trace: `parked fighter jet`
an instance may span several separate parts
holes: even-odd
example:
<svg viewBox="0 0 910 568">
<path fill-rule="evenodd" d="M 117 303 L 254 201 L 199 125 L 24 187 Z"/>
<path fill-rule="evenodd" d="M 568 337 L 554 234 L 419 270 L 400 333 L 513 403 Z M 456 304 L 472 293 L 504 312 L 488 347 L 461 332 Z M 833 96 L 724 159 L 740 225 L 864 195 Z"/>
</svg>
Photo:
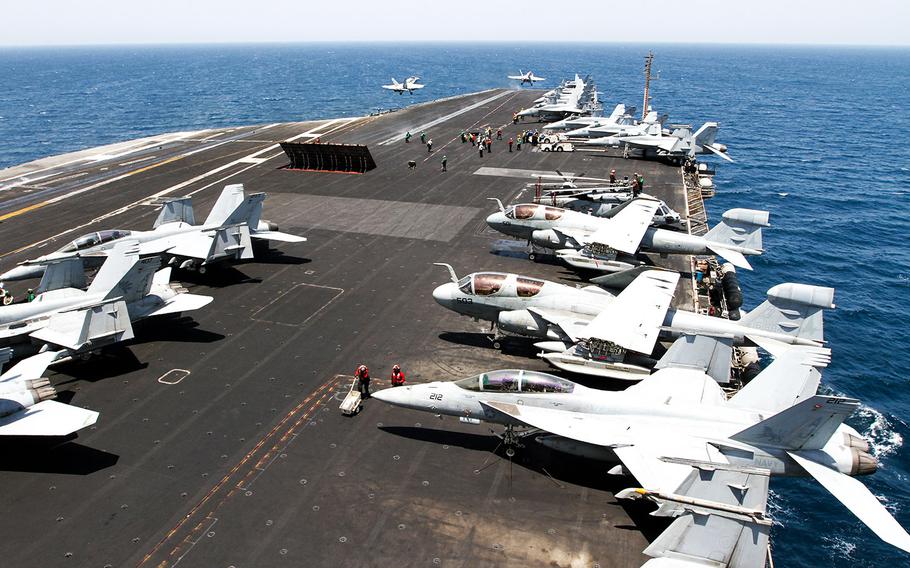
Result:
<svg viewBox="0 0 910 568">
<path fill-rule="evenodd" d="M 524 73 L 520 70 L 518 75 L 512 75 L 508 76 L 508 79 L 515 80 L 519 80 L 521 84 L 527 83 L 533 86 L 533 82 L 543 81 L 547 80 L 544 78 L 538 77 L 534 75 L 532 71 L 528 71 L 527 73 Z"/>
<path fill-rule="evenodd" d="M 395 78 L 391 78 L 392 84 L 390 85 L 383 85 L 382 88 L 394 91 L 401 95 L 406 91 L 410 94 L 415 90 L 421 89 L 425 87 L 425 85 L 418 84 L 419 77 L 415 76 L 407 77 L 404 83 L 399 83 Z"/>
<path fill-rule="evenodd" d="M 451 265 L 436 263 L 449 271 L 451 282 L 440 285 L 433 292 L 433 299 L 444 307 L 461 314 L 491 322 L 495 330 L 494 347 L 498 348 L 503 332 L 546 340 L 535 345 L 548 353 L 540 355 L 555 366 L 583 374 L 637 380 L 651 372 L 654 360 L 649 358 L 661 333 L 667 336 L 700 333 L 717 337 L 730 337 L 737 343 L 761 344 L 764 338 L 786 343 L 812 345 L 823 341 L 823 309 L 833 308 L 834 289 L 793 283 L 780 284 L 768 290 L 766 301 L 736 321 L 670 308 L 670 302 L 680 274 L 656 269 L 636 270 L 634 278 L 617 297 L 596 285 L 579 288 L 520 275 L 494 272 L 477 272 L 458 279 Z M 727 382 L 727 377 L 719 377 L 720 382 Z"/>
<path fill-rule="evenodd" d="M 640 150 L 646 157 L 651 156 L 668 157 L 683 160 L 702 154 L 712 153 L 732 163 L 732 158 L 728 155 L 726 146 L 715 142 L 718 126 L 717 122 L 707 122 L 694 133 L 689 127 L 676 128 L 668 135 L 664 135 L 662 131 L 650 131 L 646 133 L 634 135 L 626 135 L 622 133 L 615 136 L 590 141 L 589 144 L 614 146 Z"/>
<path fill-rule="evenodd" d="M 667 119 L 667 115 L 658 116 L 655 111 L 649 111 L 642 121 L 638 122 L 622 119 L 612 122 L 607 122 L 588 125 L 566 132 L 565 135 L 570 138 L 581 138 L 588 139 L 587 145 L 605 145 L 597 141 L 612 136 L 623 136 L 656 135 L 661 131 L 663 122 Z"/>
<path fill-rule="evenodd" d="M 265 193 L 260 193 L 244 196 L 243 184 L 227 185 L 203 224 L 196 225 L 191 198 L 172 199 L 164 203 L 152 231 L 108 230 L 90 233 L 76 239 L 56 252 L 25 262 L 1 275 L 0 281 L 41 277 L 48 262 L 65 258 L 82 257 L 87 269 L 99 266 L 112 247 L 124 240 L 138 241 L 141 255 L 161 255 L 168 263 L 204 272 L 209 264 L 226 260 L 249 259 L 254 257 L 252 240 L 294 242 L 307 241 L 304 237 L 278 232 L 276 224 L 260 220 Z"/>
<path fill-rule="evenodd" d="M 611 218 L 605 219 L 560 208 L 536 204 L 519 204 L 507 208 L 496 198 L 500 210 L 487 217 L 488 225 L 500 232 L 524 239 L 540 247 L 557 250 L 557 255 L 569 265 L 578 268 L 611 272 L 628 269 L 639 264 L 633 257 L 640 252 L 651 252 L 665 254 L 716 254 L 722 256 L 737 267 L 752 269 L 744 255 L 754 255 L 763 253 L 761 228 L 769 226 L 769 212 L 744 209 L 732 209 L 725 212 L 721 221 L 704 236 L 700 236 L 649 227 L 660 204 L 658 200 L 638 198 L 622 204 Z"/>
<path fill-rule="evenodd" d="M 859 400 L 815 394 L 821 377 L 816 367 L 827 365 L 827 350 L 797 348 L 783 351 L 760 375 L 728 400 L 714 380 L 701 371 L 683 367 L 668 367 L 621 392 L 593 390 L 549 374 L 515 370 L 493 371 L 453 382 L 432 382 L 376 391 L 373 398 L 390 404 L 476 422 L 484 420 L 507 426 L 503 439 L 510 456 L 521 439 L 514 426 L 540 429 L 565 449 L 578 448 L 582 454 L 621 463 L 609 473 L 633 475 L 641 487 L 616 493 L 618 498 L 643 497 L 661 503 L 656 514 L 679 517 L 644 553 L 670 561 L 673 566 L 708 565 L 763 568 L 770 524 L 767 512 L 767 478 L 771 475 L 812 476 L 883 540 L 910 553 L 910 536 L 863 484 L 851 477 L 875 473 L 878 466 L 866 440 L 842 422 L 859 407 Z M 684 564 L 675 552 L 684 552 Z"/>
<path fill-rule="evenodd" d="M 546 133 L 553 132 L 570 131 L 589 126 L 595 126 L 603 124 L 621 123 L 634 124 L 634 120 L 631 115 L 635 110 L 633 106 L 628 109 L 624 104 L 617 104 L 613 111 L 608 117 L 598 116 L 574 116 L 544 125 L 541 129 Z"/>
<path fill-rule="evenodd" d="M 46 344 L 65 348 L 70 354 L 86 352 L 133 337 L 132 321 L 154 316 L 179 313 L 199 309 L 212 301 L 212 297 L 187 293 L 169 284 L 170 268 L 155 272 L 160 265 L 159 257 L 140 259 L 138 242 L 122 241 L 116 244 L 86 291 L 79 289 L 84 283 L 84 269 L 80 258 L 61 259 L 48 264 L 35 299 L 30 302 L 0 307 L 0 344 L 15 346 L 17 357 Z"/>
<path fill-rule="evenodd" d="M 98 417 L 97 412 L 60 403 L 52 400 L 56 395 L 56 391 L 42 375 L 50 364 L 59 356 L 59 352 L 47 351 L 22 360 L 0 376 L 0 436 L 65 436 L 95 423 Z M 6 348 L 0 351 L 0 364 L 8 362 L 12 355 L 12 349 Z"/>
</svg>

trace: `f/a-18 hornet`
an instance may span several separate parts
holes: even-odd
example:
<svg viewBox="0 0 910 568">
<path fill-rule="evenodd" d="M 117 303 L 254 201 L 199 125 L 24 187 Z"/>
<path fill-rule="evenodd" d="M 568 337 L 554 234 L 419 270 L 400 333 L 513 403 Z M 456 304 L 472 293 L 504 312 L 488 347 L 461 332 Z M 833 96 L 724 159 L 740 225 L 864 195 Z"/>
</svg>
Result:
<svg viewBox="0 0 910 568">
<path fill-rule="evenodd" d="M 133 337 L 132 321 L 154 316 L 177 314 L 198 309 L 210 303 L 213 298 L 189 293 L 169 283 L 171 268 L 157 270 L 161 262 L 159 257 L 139 258 L 139 244 L 134 241 L 118 241 L 86 290 L 80 289 L 85 286 L 85 273 L 81 258 L 64 258 L 48 263 L 34 301 L 0 307 L 0 344 L 11 346 L 19 357 L 49 345 L 64 349 L 68 355 L 87 352 Z"/>
<path fill-rule="evenodd" d="M 814 347 L 785 347 L 769 366 L 729 400 L 714 379 L 685 363 L 668 367 L 621 392 L 597 391 L 545 373 L 517 370 L 492 371 L 453 382 L 434 382 L 380 390 L 373 398 L 394 405 L 475 422 L 483 420 L 507 426 L 503 438 L 510 456 L 523 436 L 513 430 L 517 425 L 543 432 L 538 440 L 554 448 L 617 464 L 609 473 L 634 476 L 639 486 L 617 492 L 619 498 L 645 498 L 660 505 L 653 514 L 676 519 L 643 553 L 656 558 L 645 565 L 651 567 L 735 566 L 739 568 L 764 568 L 771 520 L 767 512 L 769 476 L 811 476 L 883 540 L 910 553 L 910 537 L 866 486 L 852 476 L 873 474 L 879 465 L 860 433 L 842 422 L 859 407 L 859 400 L 816 394 L 820 379 L 818 368 L 828 364 L 830 350 Z"/>
<path fill-rule="evenodd" d="M 172 199 L 164 203 L 152 231 L 106 230 L 87 234 L 76 239 L 56 252 L 25 262 L 1 275 L 0 281 L 41 277 L 47 262 L 79 256 L 83 259 L 88 269 L 99 266 L 114 245 L 125 240 L 137 241 L 140 255 L 160 255 L 173 265 L 205 272 L 207 266 L 216 262 L 254 258 L 252 239 L 262 242 L 278 241 L 295 243 L 305 241 L 304 237 L 279 232 L 273 223 L 261 220 L 262 204 L 267 194 L 259 193 L 245 196 L 243 184 L 227 185 L 202 225 L 196 225 L 191 198 Z"/>
<path fill-rule="evenodd" d="M 400 95 L 406 92 L 413 95 L 413 91 L 421 89 L 426 86 L 418 83 L 419 77 L 415 76 L 412 76 L 405 79 L 404 83 L 399 83 L 395 78 L 391 78 L 392 84 L 388 85 L 383 85 L 382 88 L 396 92 Z"/>
<path fill-rule="evenodd" d="M 769 212 L 746 209 L 732 209 L 725 212 L 720 222 L 703 236 L 650 227 L 661 201 L 643 198 L 630 200 L 617 207 L 611 218 L 602 218 L 560 208 L 536 204 L 518 204 L 507 208 L 496 198 L 500 210 L 487 217 L 488 225 L 500 232 L 527 240 L 537 246 L 557 250 L 557 256 L 569 265 L 577 268 L 607 272 L 625 270 L 641 264 L 634 256 L 641 251 L 665 254 L 718 254 L 737 267 L 752 269 L 744 255 L 758 255 L 763 252 L 761 229 L 769 226 Z"/>
<path fill-rule="evenodd" d="M 545 81 L 545 78 L 535 76 L 532 71 L 524 73 L 520 70 L 518 75 L 509 75 L 508 79 L 520 81 L 520 85 L 526 83 L 532 86 L 534 82 Z"/>
<path fill-rule="evenodd" d="M 585 374 L 637 380 L 649 374 L 654 361 L 649 359 L 661 334 L 672 337 L 683 334 L 704 334 L 729 338 L 739 344 L 749 343 L 761 345 L 764 338 L 786 343 L 814 345 L 823 343 L 823 310 L 833 308 L 834 289 L 830 288 L 791 283 L 779 284 L 768 291 L 767 300 L 737 321 L 669 308 L 679 273 L 652 269 L 642 270 L 617 297 L 598 286 L 575 287 L 525 276 L 496 272 L 477 272 L 459 279 L 450 265 L 440 264 L 449 270 L 451 280 L 432 291 L 435 302 L 460 314 L 490 322 L 495 327 L 494 348 L 503 332 L 545 340 L 535 345 L 546 352 L 540 356 L 555 366 Z M 727 377 L 716 377 L 721 382 L 727 382 Z"/>
</svg>

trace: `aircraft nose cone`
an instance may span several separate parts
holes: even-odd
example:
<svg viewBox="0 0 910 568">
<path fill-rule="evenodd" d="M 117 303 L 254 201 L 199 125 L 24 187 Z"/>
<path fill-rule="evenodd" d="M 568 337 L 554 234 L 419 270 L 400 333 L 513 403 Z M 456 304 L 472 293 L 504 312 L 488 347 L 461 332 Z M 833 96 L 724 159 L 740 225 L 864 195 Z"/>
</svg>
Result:
<svg viewBox="0 0 910 568">
<path fill-rule="evenodd" d="M 505 216 L 501 212 L 497 212 L 489 215 L 486 220 L 487 224 L 494 229 L 498 230 L 502 227 Z"/>
<path fill-rule="evenodd" d="M 392 387 L 377 391 L 371 394 L 372 398 L 383 402 L 397 406 L 407 406 L 407 404 L 410 399 L 410 387 L 404 386 L 406 387 Z"/>
<path fill-rule="evenodd" d="M 435 288 L 432 294 L 435 301 L 442 306 L 447 307 L 451 301 L 453 296 L 452 291 L 453 283 L 446 283 Z"/>
</svg>

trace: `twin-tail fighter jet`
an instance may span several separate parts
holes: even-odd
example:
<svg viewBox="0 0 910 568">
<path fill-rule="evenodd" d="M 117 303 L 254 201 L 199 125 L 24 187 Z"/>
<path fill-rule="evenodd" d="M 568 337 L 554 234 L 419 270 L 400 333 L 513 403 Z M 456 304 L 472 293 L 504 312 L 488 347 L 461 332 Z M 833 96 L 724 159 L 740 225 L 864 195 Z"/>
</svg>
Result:
<svg viewBox="0 0 910 568">
<path fill-rule="evenodd" d="M 512 370 L 493 371 L 452 382 L 434 382 L 380 390 L 373 398 L 394 405 L 475 422 L 483 420 L 506 426 L 503 440 L 510 456 L 525 436 L 537 435 L 537 440 L 551 447 L 616 464 L 608 473 L 634 477 L 637 485 L 616 493 L 617 498 L 649 499 L 660 506 L 652 514 L 676 519 L 643 553 L 654 558 L 644 566 L 730 566 L 764 568 L 772 519 L 766 510 L 770 476 L 810 476 L 817 481 L 884 541 L 910 553 L 910 535 L 856 476 L 873 474 L 879 466 L 865 439 L 843 421 L 859 408 L 859 400 L 816 394 L 821 376 L 819 370 L 830 361 L 830 351 L 825 348 L 780 346 L 773 362 L 745 387 L 728 399 L 714 379 L 686 360 L 662 369 L 622 392 L 594 390 L 558 377 L 534 371 Z M 521 434 L 514 427 L 533 429 Z"/>
<path fill-rule="evenodd" d="M 158 270 L 161 262 L 159 257 L 139 258 L 139 243 L 131 240 L 119 242 L 111 249 L 104 263 L 86 290 L 84 266 L 81 258 L 63 258 L 48 263 L 34 301 L 0 307 L 0 344 L 13 347 L 17 358 L 48 345 L 70 355 L 89 352 L 108 345 L 133 338 L 132 322 L 149 317 L 193 311 L 209 304 L 213 298 L 189 293 L 169 283 L 171 268 Z"/>
<path fill-rule="evenodd" d="M 704 154 L 714 154 L 732 163 L 733 159 L 728 155 L 726 145 L 715 142 L 718 126 L 717 122 L 708 122 L 693 133 L 690 127 L 680 127 L 673 130 L 670 134 L 666 134 L 660 129 L 650 130 L 643 133 L 622 133 L 612 136 L 590 140 L 587 144 L 620 147 L 641 151 L 644 156 L 666 157 L 678 160 L 683 160 Z"/>
<path fill-rule="evenodd" d="M 97 412 L 60 403 L 53 400 L 56 396 L 56 391 L 42 375 L 50 364 L 58 357 L 59 353 L 54 351 L 45 351 L 21 361 L 0 376 L 0 436 L 66 436 L 80 429 L 94 424 L 99 416 Z M 0 364 L 8 362 L 12 355 L 12 349 L 5 348 L 0 351 Z"/>
<path fill-rule="evenodd" d="M 433 292 L 433 299 L 443 307 L 478 320 L 490 321 L 494 331 L 494 348 L 508 334 L 544 340 L 534 345 L 545 351 L 541 356 L 554 366 L 589 375 L 637 380 L 650 373 L 655 361 L 649 358 L 659 337 L 700 334 L 729 338 L 735 344 L 763 345 L 764 340 L 774 340 L 785 344 L 818 345 L 824 341 L 823 310 L 833 308 L 834 289 L 793 283 L 780 284 L 768 290 L 767 300 L 736 321 L 671 308 L 670 304 L 679 276 L 676 272 L 652 269 L 636 270 L 637 275 L 617 296 L 594 284 L 580 288 L 526 276 L 497 272 L 477 272 L 458 279 L 451 265 L 438 263 L 449 271 L 451 281 L 438 286 Z M 718 382 L 727 383 L 730 377 L 717 376 Z"/>
<path fill-rule="evenodd" d="M 388 85 L 383 85 L 382 88 L 396 92 L 400 95 L 406 92 L 412 95 L 414 90 L 422 89 L 426 86 L 418 83 L 420 77 L 412 76 L 405 79 L 404 83 L 399 83 L 395 78 L 391 78 L 392 84 Z"/>
<path fill-rule="evenodd" d="M 744 255 L 758 255 L 763 252 L 761 229 L 769 226 L 769 212 L 746 209 L 732 209 L 725 212 L 720 222 L 703 236 L 671 231 L 650 226 L 661 204 L 659 200 L 638 198 L 626 202 L 617 207 L 611 218 L 601 218 L 574 211 L 538 204 L 519 204 L 505 208 L 499 199 L 492 198 L 499 204 L 499 211 L 488 216 L 487 222 L 489 226 L 505 234 L 525 239 L 539 247 L 556 250 L 559 258 L 575 268 L 612 272 L 628 269 L 641 264 L 633 257 L 640 252 L 650 252 L 664 254 L 718 254 L 737 267 L 752 269 Z"/>
<path fill-rule="evenodd" d="M 533 83 L 536 82 L 545 81 L 545 78 L 538 77 L 534 75 L 532 71 L 529 71 L 525 73 L 520 70 L 518 75 L 509 75 L 507 79 L 514 80 L 519 80 L 521 85 L 526 83 L 533 86 Z"/>
<path fill-rule="evenodd" d="M 209 265 L 219 262 L 254 258 L 253 239 L 260 242 L 275 241 L 296 243 L 306 241 L 306 238 L 277 231 L 277 225 L 261 219 L 262 204 L 267 194 L 259 193 L 245 196 L 242 183 L 226 186 L 205 221 L 201 225 L 196 224 L 191 198 L 172 199 L 164 203 L 151 231 L 117 230 L 106 230 L 83 235 L 57 251 L 23 263 L 0 276 L 0 281 L 41 277 L 48 262 L 75 257 L 83 258 L 86 268 L 94 268 L 100 265 L 113 247 L 119 242 L 128 240 L 138 243 L 138 251 L 142 256 L 159 255 L 169 264 L 205 272 Z"/>
</svg>

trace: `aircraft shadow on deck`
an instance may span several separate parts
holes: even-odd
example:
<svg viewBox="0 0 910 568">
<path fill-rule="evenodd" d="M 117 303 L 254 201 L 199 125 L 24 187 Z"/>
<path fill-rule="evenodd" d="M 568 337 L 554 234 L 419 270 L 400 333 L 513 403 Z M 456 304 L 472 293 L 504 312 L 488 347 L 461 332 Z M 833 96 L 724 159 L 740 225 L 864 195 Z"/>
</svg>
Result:
<svg viewBox="0 0 910 568">
<path fill-rule="evenodd" d="M 148 363 L 140 361 L 130 349 L 125 346 L 114 346 L 103 350 L 100 354 L 94 355 L 85 361 L 77 360 L 63 362 L 54 367 L 55 371 L 67 375 L 69 379 L 54 383 L 59 392 L 58 400 L 67 393 L 60 392 L 61 387 L 80 381 L 95 382 L 142 370 L 148 368 Z"/>
<path fill-rule="evenodd" d="M 115 465 L 119 459 L 118 455 L 86 446 L 73 441 L 74 436 L 66 438 L 49 438 L 11 437 L 0 440 L 0 471 L 11 471 L 74 475 L 88 475 Z"/>
<path fill-rule="evenodd" d="M 139 323 L 134 327 L 135 339 L 130 343 L 163 342 L 200 343 L 211 343 L 222 340 L 226 337 L 219 333 L 213 332 L 200 328 L 200 323 L 190 316 L 166 317 L 153 318 Z"/>
<path fill-rule="evenodd" d="M 491 334 L 482 332 L 442 332 L 438 337 L 442 340 L 447 342 L 470 347 L 477 347 L 490 349 L 494 349 Z M 537 351 L 533 344 L 533 340 L 526 338 L 508 336 L 499 340 L 501 347 L 499 350 L 503 355 L 535 357 Z"/>
<path fill-rule="evenodd" d="M 553 450 L 537 443 L 533 435 L 522 439 L 523 447 L 517 449 L 511 460 L 514 465 L 550 478 L 554 483 L 554 490 L 560 490 L 563 483 L 584 487 L 613 494 L 623 489 L 638 486 L 638 482 L 631 476 L 608 475 L 607 471 L 614 465 Z M 399 426 L 381 426 L 380 430 L 395 435 L 419 441 L 464 448 L 469 450 L 493 453 L 498 458 L 507 462 L 511 459 L 505 453 L 505 447 L 500 444 L 499 438 L 491 434 L 478 434 L 422 427 Z M 616 525 L 617 528 L 639 532 L 650 542 L 666 529 L 670 521 L 649 515 L 656 507 L 648 501 L 619 500 L 607 498 L 608 505 L 622 507 L 633 523 L 628 525 Z M 478 469 L 484 466 L 479 462 Z"/>
<path fill-rule="evenodd" d="M 205 286 L 213 288 L 221 288 L 241 284 L 255 284 L 263 281 L 259 278 L 254 278 L 250 277 L 233 265 L 221 264 L 215 264 L 208 267 L 204 274 L 191 270 L 175 270 L 171 280 L 188 284 Z"/>
</svg>

